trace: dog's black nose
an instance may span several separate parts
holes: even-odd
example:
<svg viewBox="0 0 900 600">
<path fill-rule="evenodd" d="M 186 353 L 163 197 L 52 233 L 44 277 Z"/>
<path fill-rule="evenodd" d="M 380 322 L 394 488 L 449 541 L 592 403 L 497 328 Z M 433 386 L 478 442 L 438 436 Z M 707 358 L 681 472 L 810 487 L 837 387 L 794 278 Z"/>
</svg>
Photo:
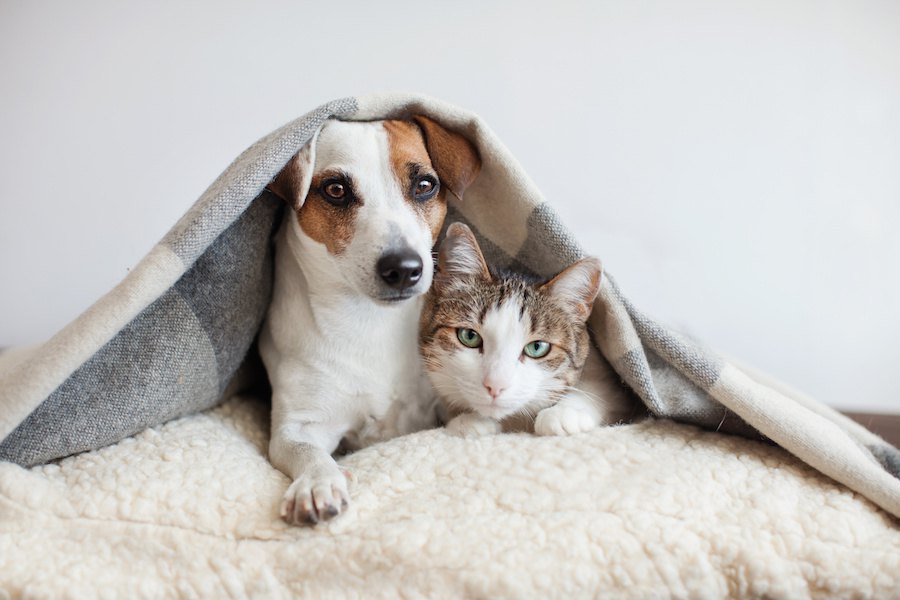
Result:
<svg viewBox="0 0 900 600">
<path fill-rule="evenodd" d="M 423 263 L 418 253 L 411 249 L 407 248 L 401 250 L 393 251 L 382 256 L 378 261 L 376 267 L 379 275 L 388 286 L 397 290 L 404 290 L 415 285 L 421 278 L 423 270 Z"/>
</svg>

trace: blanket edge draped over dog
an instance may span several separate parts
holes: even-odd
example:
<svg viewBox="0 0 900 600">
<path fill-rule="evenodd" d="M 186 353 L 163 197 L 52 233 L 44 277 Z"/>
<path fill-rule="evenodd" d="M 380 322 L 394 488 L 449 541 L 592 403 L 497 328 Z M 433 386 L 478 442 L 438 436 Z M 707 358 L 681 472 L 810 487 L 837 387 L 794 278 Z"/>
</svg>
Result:
<svg viewBox="0 0 900 600">
<path fill-rule="evenodd" d="M 328 118 L 364 121 L 424 114 L 471 139 L 481 154 L 483 170 L 462 201 L 452 201 L 446 222 L 465 221 L 475 232 L 488 260 L 499 266 L 549 277 L 580 257 L 583 252 L 516 160 L 478 116 L 421 94 L 381 94 L 332 101 L 270 133 L 240 155 L 120 284 L 47 342 L 31 351 L 0 354 L 0 459 L 30 466 L 113 443 L 145 428 L 210 407 L 226 398 L 264 318 L 272 287 L 272 238 L 284 208 L 265 187 Z M 826 406 L 710 350 L 644 315 L 622 292 L 613 278 L 605 275 L 590 323 L 596 345 L 653 415 L 730 433 L 768 438 L 815 469 L 859 493 L 893 515 L 900 518 L 900 452 L 869 431 Z"/>
</svg>

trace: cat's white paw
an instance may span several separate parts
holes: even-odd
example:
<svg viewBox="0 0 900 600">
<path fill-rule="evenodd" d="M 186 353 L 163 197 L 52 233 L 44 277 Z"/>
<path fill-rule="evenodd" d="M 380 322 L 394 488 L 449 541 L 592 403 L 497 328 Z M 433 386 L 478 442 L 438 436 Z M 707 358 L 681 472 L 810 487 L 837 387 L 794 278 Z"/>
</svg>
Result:
<svg viewBox="0 0 900 600">
<path fill-rule="evenodd" d="M 313 473 L 301 475 L 289 486 L 283 497 L 280 509 L 280 517 L 289 524 L 298 525 L 304 524 L 313 525 L 321 521 L 326 521 L 338 516 L 349 506 L 349 496 L 347 484 L 349 474 L 333 464 L 330 468 L 320 467 Z"/>
<path fill-rule="evenodd" d="M 595 418 L 591 413 L 577 408 L 560 403 L 542 410 L 537 415 L 534 426 L 535 434 L 543 436 L 558 436 L 575 434 L 592 430 L 598 425 Z"/>
<path fill-rule="evenodd" d="M 474 413 L 463 413 L 454 418 L 448 423 L 446 427 L 448 431 L 456 435 L 464 437 L 472 437 L 495 434 L 501 431 L 501 424 L 497 421 L 479 415 Z"/>
</svg>

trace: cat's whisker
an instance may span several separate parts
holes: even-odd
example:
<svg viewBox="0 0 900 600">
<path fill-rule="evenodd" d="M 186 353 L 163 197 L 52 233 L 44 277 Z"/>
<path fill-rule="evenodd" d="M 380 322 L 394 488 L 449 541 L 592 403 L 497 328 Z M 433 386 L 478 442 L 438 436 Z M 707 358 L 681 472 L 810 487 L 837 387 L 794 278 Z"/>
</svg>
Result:
<svg viewBox="0 0 900 600">
<path fill-rule="evenodd" d="M 460 376 L 453 373 L 443 372 L 440 377 L 450 379 L 459 386 L 466 389 L 467 391 L 471 391 L 473 389 L 477 390 L 478 389 L 474 383 Z"/>
<path fill-rule="evenodd" d="M 563 389 L 568 392 L 573 392 L 581 395 L 595 402 L 602 402 L 601 398 L 595 394 L 590 393 L 582 389 L 572 386 L 564 386 Z"/>
<path fill-rule="evenodd" d="M 522 416 L 527 418 L 532 421 L 534 421 L 541 409 L 536 408 L 530 404 L 526 404 L 518 409 L 513 415 L 516 416 Z"/>
<path fill-rule="evenodd" d="M 455 406 L 466 408 L 470 408 L 470 402 L 467 398 L 477 397 L 479 390 L 471 382 L 463 378 L 452 373 L 442 372 L 439 377 L 433 379 L 433 384 L 436 390 L 451 403 Z"/>
<path fill-rule="evenodd" d="M 425 368 L 437 394 L 447 407 L 491 415 L 535 419 L 541 411 L 554 405 L 568 395 L 576 405 L 590 403 L 606 412 L 620 401 L 618 388 L 606 393 L 606 387 L 591 387 L 592 393 L 563 383 L 574 379 L 584 367 L 586 346 L 593 331 L 583 320 L 566 311 L 560 312 L 556 299 L 590 305 L 596 297 L 598 276 L 585 277 L 592 264 L 581 262 L 568 268 L 553 278 L 553 285 L 510 273 L 490 273 L 476 240 L 467 238 L 457 244 L 444 245 L 436 256 L 445 262 L 440 285 L 433 287 L 424 318 L 427 325 L 422 341 Z M 541 360 L 548 353 L 540 354 L 538 342 L 557 349 L 550 360 Z M 478 338 L 462 339 L 462 328 L 471 328 Z M 497 396 L 492 379 L 508 390 Z"/>
</svg>

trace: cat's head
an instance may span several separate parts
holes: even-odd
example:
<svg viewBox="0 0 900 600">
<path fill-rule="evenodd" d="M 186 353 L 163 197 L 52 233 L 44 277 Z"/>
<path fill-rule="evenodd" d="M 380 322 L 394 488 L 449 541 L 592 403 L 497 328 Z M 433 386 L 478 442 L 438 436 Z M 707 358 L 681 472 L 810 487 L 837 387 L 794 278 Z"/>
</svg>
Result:
<svg viewBox="0 0 900 600">
<path fill-rule="evenodd" d="M 546 282 L 531 282 L 519 276 L 492 274 L 470 229 L 463 224 L 455 223 L 450 226 L 439 253 L 438 272 L 422 320 L 422 352 L 430 379 L 444 401 L 458 411 L 472 411 L 497 420 L 519 413 L 534 413 L 556 401 L 578 378 L 585 362 L 590 341 L 585 322 L 600 288 L 601 264 L 596 258 L 584 258 Z"/>
</svg>

